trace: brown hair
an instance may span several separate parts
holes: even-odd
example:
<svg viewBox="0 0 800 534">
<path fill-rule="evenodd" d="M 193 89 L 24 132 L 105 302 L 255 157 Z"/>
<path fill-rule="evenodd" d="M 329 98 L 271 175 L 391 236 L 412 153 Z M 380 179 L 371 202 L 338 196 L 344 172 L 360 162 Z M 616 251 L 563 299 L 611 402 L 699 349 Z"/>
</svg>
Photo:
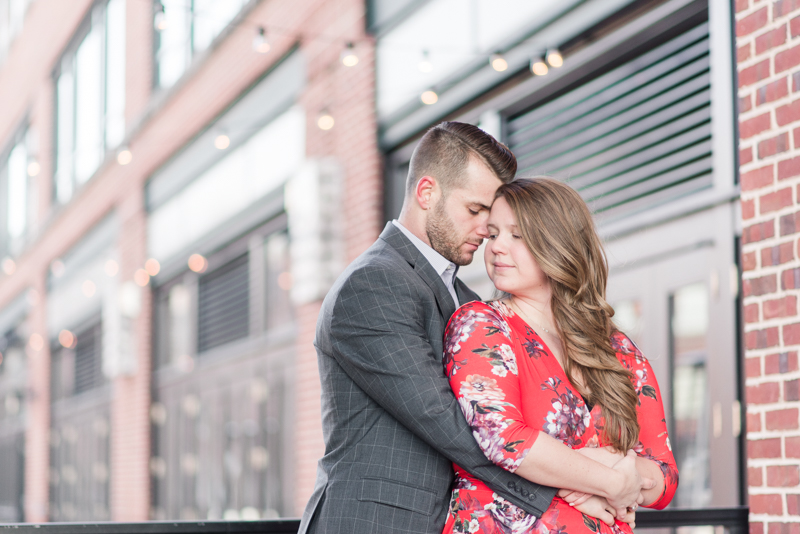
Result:
<svg viewBox="0 0 800 534">
<path fill-rule="evenodd" d="M 609 337 L 617 330 L 612 321 L 614 311 L 605 299 L 608 268 L 601 240 L 596 232 L 590 211 L 580 195 L 568 185 L 551 178 L 536 177 L 529 179 L 519 179 L 497 189 L 496 198 L 503 197 L 514 212 L 523 240 L 542 270 L 549 278 L 552 292 L 551 308 L 564 351 L 564 371 L 573 385 L 575 372 L 579 371 L 583 379 L 583 386 L 577 388 L 589 404 L 600 404 L 605 420 L 604 439 L 618 450 L 624 452 L 634 447 L 638 440 L 639 426 L 636 412 L 637 396 L 632 383 L 632 374 L 618 361 Z"/>
<path fill-rule="evenodd" d="M 504 183 L 510 182 L 516 174 L 517 164 L 515 156 L 508 148 L 486 132 L 474 125 L 458 122 L 442 122 L 426 132 L 412 154 L 406 185 L 406 195 L 412 194 L 420 178 L 427 175 L 435 178 L 445 193 L 454 187 L 458 186 L 460 177 L 468 165 L 470 156 L 478 158 Z"/>
</svg>

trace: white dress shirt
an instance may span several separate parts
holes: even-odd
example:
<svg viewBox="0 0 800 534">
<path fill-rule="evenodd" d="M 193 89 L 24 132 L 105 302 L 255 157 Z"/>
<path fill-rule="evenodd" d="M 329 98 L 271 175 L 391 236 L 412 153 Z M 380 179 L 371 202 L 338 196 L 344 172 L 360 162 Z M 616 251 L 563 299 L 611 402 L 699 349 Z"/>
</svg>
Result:
<svg viewBox="0 0 800 534">
<path fill-rule="evenodd" d="M 391 221 L 414 245 L 423 255 L 441 278 L 453 299 L 456 308 L 460 306 L 454 284 L 458 269 L 456 265 L 445 258 L 411 232 L 396 220 Z"/>
</svg>

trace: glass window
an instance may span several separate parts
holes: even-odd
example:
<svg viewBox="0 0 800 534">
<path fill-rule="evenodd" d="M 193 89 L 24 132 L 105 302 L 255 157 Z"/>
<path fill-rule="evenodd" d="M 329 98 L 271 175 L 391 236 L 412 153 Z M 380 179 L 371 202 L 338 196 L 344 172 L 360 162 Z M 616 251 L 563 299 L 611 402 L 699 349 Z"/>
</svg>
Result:
<svg viewBox="0 0 800 534">
<path fill-rule="evenodd" d="M 9 237 L 13 240 L 24 236 L 27 224 L 27 188 L 28 182 L 27 167 L 28 159 L 27 150 L 24 142 L 19 142 L 11 152 L 8 161 L 8 227 Z"/>
<path fill-rule="evenodd" d="M 0 64 L 4 61 L 16 36 L 21 32 L 28 7 L 32 0 L 0 0 Z"/>
<path fill-rule="evenodd" d="M 707 506 L 711 503 L 710 471 L 709 466 L 710 420 L 708 378 L 707 374 L 709 313 L 708 292 L 704 282 L 680 287 L 671 297 L 671 348 L 673 395 L 671 441 L 676 461 L 680 469 L 680 484 L 673 500 L 673 505 L 680 508 L 697 508 Z"/>
<path fill-rule="evenodd" d="M 282 335 L 270 335 L 290 329 L 295 316 L 288 294 L 290 284 L 288 238 L 285 215 L 279 215 L 212 255 L 207 261 L 212 267 L 205 273 L 184 272 L 155 290 L 157 364 L 151 413 L 153 445 L 151 461 L 153 519 L 225 520 L 273 518 L 290 514 L 291 504 L 286 492 L 291 474 L 283 468 L 289 457 L 283 438 L 291 420 L 286 416 L 292 393 L 286 381 L 293 348 Z M 265 319 L 251 317 L 263 306 Z M 224 359 L 225 374 L 220 372 L 219 358 Z M 249 336 L 249 343 L 236 343 Z"/>
<path fill-rule="evenodd" d="M 249 332 L 249 256 L 245 254 L 212 272 L 201 277 L 198 286 L 198 352 L 201 353 L 210 349 L 248 336 Z"/>
<path fill-rule="evenodd" d="M 0 189 L 3 193 L 0 197 L 2 201 L 0 210 L 0 255 L 16 255 L 20 253 L 31 230 L 35 208 L 35 181 L 29 177 L 38 173 L 38 166 L 32 158 L 35 150 L 31 130 L 21 130 L 14 138 L 5 158 L 0 166 Z"/>
<path fill-rule="evenodd" d="M 161 87 L 171 87 L 185 72 L 195 54 L 208 48 L 213 41 L 233 19 L 239 12 L 247 0 L 161 0 L 156 2 L 156 8 L 154 12 L 154 26 L 158 33 L 158 44 L 156 52 L 157 72 L 157 84 Z"/>
<path fill-rule="evenodd" d="M 289 239 L 287 231 L 280 231 L 267 236 L 264 247 L 266 258 L 266 275 L 267 281 L 265 294 L 266 312 L 266 328 L 268 329 L 291 323 L 293 319 L 293 307 L 290 300 L 289 293 L 292 283 L 289 259 Z"/>
<path fill-rule="evenodd" d="M 73 196 L 76 186 L 85 182 L 93 175 L 103 161 L 106 150 L 113 149 L 123 141 L 125 133 L 125 0 L 111 0 L 96 7 L 82 30 L 83 36 L 74 48 L 66 53 L 62 60 L 56 83 L 56 156 L 55 195 L 58 202 L 65 203 Z"/>
<path fill-rule="evenodd" d="M 24 456 L 26 408 L 25 404 L 26 392 L 26 372 L 25 341 L 20 334 L 23 329 L 23 323 L 0 336 L 0 456 L 8 460 L 0 463 L 0 521 L 11 522 L 24 521 Z"/>
<path fill-rule="evenodd" d="M 92 325 L 78 331 L 71 347 L 63 347 L 55 342 L 52 350 L 51 396 L 52 403 L 50 437 L 49 516 L 50 521 L 110 521 L 110 487 L 109 483 L 110 437 L 110 390 L 101 369 L 102 331 L 101 323 L 95 321 Z"/>
</svg>

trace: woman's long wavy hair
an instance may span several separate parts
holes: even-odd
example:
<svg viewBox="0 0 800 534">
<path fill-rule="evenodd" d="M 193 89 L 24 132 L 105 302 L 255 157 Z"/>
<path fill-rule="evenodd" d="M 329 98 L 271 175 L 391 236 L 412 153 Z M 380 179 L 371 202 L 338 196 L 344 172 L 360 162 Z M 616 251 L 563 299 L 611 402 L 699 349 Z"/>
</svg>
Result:
<svg viewBox="0 0 800 534">
<path fill-rule="evenodd" d="M 638 440 L 639 428 L 636 411 L 637 395 L 633 386 L 631 373 L 621 365 L 611 345 L 611 335 L 617 330 L 612 321 L 614 311 L 605 299 L 608 267 L 602 243 L 596 232 L 590 211 L 578 193 L 566 184 L 547 177 L 535 177 L 504 184 L 498 189 L 495 198 L 503 197 L 514 212 L 522 238 L 543 272 L 549 278 L 552 292 L 551 307 L 564 352 L 564 372 L 590 405 L 600 404 L 605 419 L 604 440 L 618 450 L 624 452 L 634 447 Z M 583 378 L 583 387 L 578 387 L 574 379 L 577 370 Z"/>
</svg>

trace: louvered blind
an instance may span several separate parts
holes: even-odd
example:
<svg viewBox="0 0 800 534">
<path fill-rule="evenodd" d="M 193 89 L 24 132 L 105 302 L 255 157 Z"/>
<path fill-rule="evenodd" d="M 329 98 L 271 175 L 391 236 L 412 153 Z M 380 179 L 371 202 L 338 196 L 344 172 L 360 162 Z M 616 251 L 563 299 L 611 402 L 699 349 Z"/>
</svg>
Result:
<svg viewBox="0 0 800 534">
<path fill-rule="evenodd" d="M 686 32 L 597 78 L 521 115 L 509 119 L 508 126 L 508 143 L 518 158 L 520 176 L 549 175 L 562 179 L 578 190 L 594 212 L 605 214 L 604 219 L 614 219 L 674 200 L 710 187 L 712 182 L 709 57 L 708 27 L 705 23 Z"/>
<path fill-rule="evenodd" d="M 77 394 L 102 385 L 105 380 L 102 370 L 101 324 L 97 323 L 93 326 L 77 333 L 77 343 L 75 347 L 74 393 Z"/>
<path fill-rule="evenodd" d="M 209 349 L 247 336 L 249 332 L 249 281 L 248 254 L 244 254 L 220 268 L 202 277 L 199 282 L 198 291 L 198 353 Z"/>
</svg>

